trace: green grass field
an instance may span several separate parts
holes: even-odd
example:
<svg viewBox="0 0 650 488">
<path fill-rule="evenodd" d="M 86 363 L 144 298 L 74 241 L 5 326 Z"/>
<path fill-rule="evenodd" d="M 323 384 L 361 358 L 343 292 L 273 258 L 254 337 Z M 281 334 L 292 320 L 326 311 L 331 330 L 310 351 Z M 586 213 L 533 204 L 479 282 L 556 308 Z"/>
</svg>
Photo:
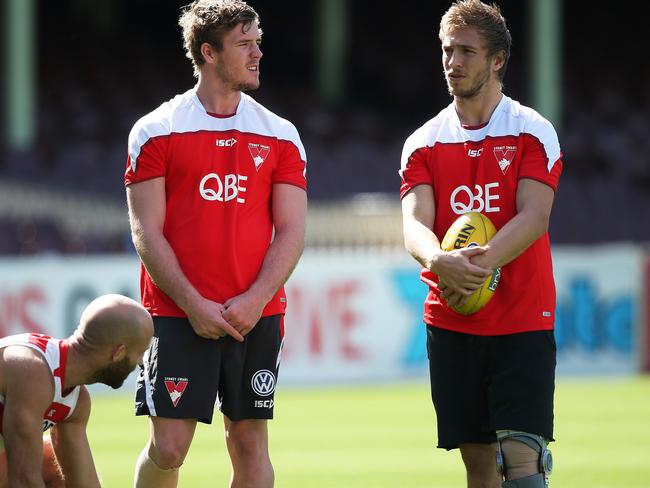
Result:
<svg viewBox="0 0 650 488">
<path fill-rule="evenodd" d="M 270 423 L 271 451 L 278 488 L 356 488 L 465 487 L 464 471 L 457 451 L 447 452 L 435 448 L 435 416 L 431 405 L 427 383 L 310 389 L 280 388 L 276 394 L 276 419 Z M 650 488 L 650 377 L 629 379 L 604 378 L 594 379 L 558 380 L 556 399 L 556 441 L 552 446 L 556 466 L 551 481 L 552 488 Z M 148 436 L 148 419 L 132 417 L 132 402 L 130 396 L 94 394 L 89 435 L 97 466 L 106 488 L 128 488 L 132 486 L 133 465 Z M 181 473 L 180 488 L 227 487 L 230 468 L 223 439 L 221 417 L 216 411 L 214 424 L 210 426 L 200 424 L 192 447 Z"/>
</svg>

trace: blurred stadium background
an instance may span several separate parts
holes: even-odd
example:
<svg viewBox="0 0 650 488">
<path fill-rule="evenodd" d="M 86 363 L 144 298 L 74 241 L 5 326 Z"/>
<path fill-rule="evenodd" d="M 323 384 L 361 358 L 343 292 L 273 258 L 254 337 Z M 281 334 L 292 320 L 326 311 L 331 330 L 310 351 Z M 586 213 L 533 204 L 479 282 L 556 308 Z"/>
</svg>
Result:
<svg viewBox="0 0 650 488">
<path fill-rule="evenodd" d="M 404 137 L 450 102 L 441 74 L 436 27 L 449 2 L 414 0 L 385 6 L 366 0 L 329 0 L 266 2 L 250 0 L 261 15 L 264 32 L 261 89 L 251 95 L 297 125 L 307 151 L 310 206 L 305 256 L 287 286 L 290 303 L 279 398 L 286 387 L 289 409 L 313 400 L 324 412 L 314 411 L 313 420 L 337 429 L 337 407 L 326 398 L 347 398 L 361 387 L 377 395 L 361 408 L 373 410 L 382 397 L 401 398 L 400 381 L 415 384 L 419 413 L 413 413 L 427 449 L 420 464 L 436 459 L 435 469 L 395 483 L 410 464 L 383 462 L 375 450 L 363 462 L 385 467 L 383 479 L 359 479 L 348 459 L 359 454 L 341 450 L 339 460 L 326 458 L 329 471 L 344 465 L 347 475 L 310 483 L 307 466 L 302 477 L 287 478 L 277 486 L 460 486 L 463 469 L 447 455 L 434 451 L 434 420 L 426 390 L 426 359 L 420 309 L 426 289 L 417 279 L 418 269 L 402 248 L 397 169 Z M 2 107 L 0 158 L 0 335 L 35 329 L 62 336 L 75 326 L 80 310 L 97 294 L 115 291 L 138 297 L 138 267 L 128 230 L 123 184 L 128 131 L 139 117 L 194 83 L 176 22 L 184 1 L 124 0 L 3 0 Z M 504 0 L 499 2 L 515 41 L 506 80 L 506 94 L 540 111 L 556 124 L 564 154 L 564 168 L 551 225 L 558 293 L 558 426 L 570 430 L 569 420 L 584 423 L 575 438 L 587 438 L 609 421 L 613 431 L 629 435 L 613 444 L 637 445 L 632 437 L 650 434 L 650 383 L 637 377 L 650 370 L 650 91 L 650 68 L 640 58 L 647 44 L 645 20 L 631 5 L 604 9 L 591 2 L 551 0 Z M 573 463 L 568 465 L 558 456 L 557 486 L 650 486 L 650 469 L 637 450 L 627 458 L 625 484 L 603 477 L 563 478 L 562 469 L 586 470 L 590 460 L 580 456 L 580 442 L 556 446 Z M 123 439 L 114 432 L 138 432 L 137 446 L 144 442 L 147 426 L 131 419 L 128 387 L 120 403 L 128 429 L 96 433 L 96 457 L 104 476 L 118 468 L 108 465 L 101 447 L 120 453 Z M 576 408 L 597 409 L 610 390 L 621 393 L 614 406 L 636 402 L 636 423 L 620 426 L 620 408 L 600 417 L 575 415 Z M 385 421 L 404 428 L 399 402 L 393 402 L 395 410 L 376 409 Z M 106 486 L 127 486 L 131 468 L 118 461 L 120 474 Z M 612 437 L 595 437 L 590 450 L 604 453 Z M 302 452 L 329 456 L 316 443 L 303 445 Z M 434 481 L 438 468 L 453 471 L 448 481 Z M 112 400 L 98 397 L 99 410 L 114 411 Z M 603 459 L 600 468 L 612 465 L 613 480 L 619 479 L 620 469 Z M 293 421 L 279 411 L 282 427 Z M 198 477 L 187 486 L 208 486 Z M 364 428 L 345 421 L 340 429 Z M 634 384 L 634 394 L 623 385 Z"/>
</svg>

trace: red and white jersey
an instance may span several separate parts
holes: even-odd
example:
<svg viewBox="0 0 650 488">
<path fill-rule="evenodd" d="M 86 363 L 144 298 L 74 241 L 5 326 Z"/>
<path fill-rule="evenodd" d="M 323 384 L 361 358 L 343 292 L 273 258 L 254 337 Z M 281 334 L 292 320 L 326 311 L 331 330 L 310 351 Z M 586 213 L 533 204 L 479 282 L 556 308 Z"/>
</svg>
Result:
<svg viewBox="0 0 650 488">
<path fill-rule="evenodd" d="M 203 296 L 220 303 L 247 290 L 257 277 L 273 235 L 271 204 L 272 186 L 279 183 L 290 184 L 306 190 L 306 155 L 296 129 L 291 123 L 269 111 L 246 94 L 242 94 L 235 114 L 223 116 L 207 113 L 193 89 L 167 102 L 138 121 L 129 135 L 129 152 L 124 184 L 129 185 L 158 177 L 165 177 L 166 199 L 166 213 L 163 231 L 173 250 L 185 275 Z M 185 313 L 153 282 L 143 265 L 141 271 L 141 301 L 152 315 L 184 317 Z M 286 297 L 282 288 L 264 308 L 263 316 L 285 313 Z"/>
<path fill-rule="evenodd" d="M 5 337 L 0 340 L 0 349 L 10 346 L 20 345 L 28 347 L 42 354 L 51 370 L 54 381 L 54 394 L 51 404 L 43 414 L 43 431 L 47 430 L 53 426 L 69 417 L 73 412 L 77 404 L 80 390 L 80 386 L 76 386 L 64 393 L 63 388 L 65 381 L 68 346 L 67 341 L 53 338 L 45 335 L 33 333 L 24 333 Z M 2 430 L 2 418 L 4 410 L 4 395 L 0 394 L 0 434 Z"/>
<path fill-rule="evenodd" d="M 557 135 L 551 124 L 537 113 L 504 95 L 487 124 L 476 127 L 462 126 L 452 103 L 417 130 L 406 140 L 402 154 L 400 175 L 402 179 L 400 195 L 402 199 L 414 186 L 424 184 L 432 186 L 435 200 L 435 218 L 433 230 L 440 241 L 458 216 L 469 211 L 478 211 L 489 217 L 498 230 L 516 215 L 516 196 L 518 181 L 523 178 L 537 180 L 556 190 L 562 169 L 561 153 Z M 545 233 L 517 258 L 502 268 L 501 280 L 492 299 L 482 310 L 470 316 L 462 316 L 451 309 L 439 298 L 438 277 L 424 268 L 420 277 L 430 288 L 424 307 L 424 321 L 430 325 L 460 332 L 482 335 L 498 335 L 527 331 L 553 329 L 556 298 L 548 233 Z"/>
</svg>

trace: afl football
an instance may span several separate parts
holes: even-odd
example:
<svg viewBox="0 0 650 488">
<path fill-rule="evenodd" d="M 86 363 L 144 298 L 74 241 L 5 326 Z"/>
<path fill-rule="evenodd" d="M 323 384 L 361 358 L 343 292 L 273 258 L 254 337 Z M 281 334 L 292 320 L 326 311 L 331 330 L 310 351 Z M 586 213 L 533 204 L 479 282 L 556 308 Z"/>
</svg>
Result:
<svg viewBox="0 0 650 488">
<path fill-rule="evenodd" d="M 485 245 L 496 233 L 496 228 L 489 218 L 478 212 L 470 212 L 462 215 L 449 227 L 441 244 L 441 250 L 446 251 L 451 251 L 462 248 Z M 461 307 L 452 307 L 453 310 L 462 315 L 469 315 L 478 312 L 489 302 L 497 288 L 502 271 L 498 267 L 481 287 L 476 290 Z"/>
</svg>

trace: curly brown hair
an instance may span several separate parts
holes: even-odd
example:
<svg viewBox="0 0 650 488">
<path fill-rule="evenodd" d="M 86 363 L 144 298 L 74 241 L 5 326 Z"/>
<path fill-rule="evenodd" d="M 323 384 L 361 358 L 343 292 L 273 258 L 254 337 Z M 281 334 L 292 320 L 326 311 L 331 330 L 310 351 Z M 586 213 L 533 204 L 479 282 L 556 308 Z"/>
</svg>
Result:
<svg viewBox="0 0 650 488">
<path fill-rule="evenodd" d="M 260 20 L 259 16 L 255 10 L 245 2 L 241 0 L 197 0 L 183 8 L 179 21 L 182 32 L 186 55 L 192 62 L 194 69 L 194 76 L 198 77 L 201 67 L 205 62 L 200 47 L 207 42 L 219 52 L 223 47 L 223 36 L 237 25 L 242 24 L 242 31 L 246 32 L 253 23 L 259 24 Z"/>
</svg>

